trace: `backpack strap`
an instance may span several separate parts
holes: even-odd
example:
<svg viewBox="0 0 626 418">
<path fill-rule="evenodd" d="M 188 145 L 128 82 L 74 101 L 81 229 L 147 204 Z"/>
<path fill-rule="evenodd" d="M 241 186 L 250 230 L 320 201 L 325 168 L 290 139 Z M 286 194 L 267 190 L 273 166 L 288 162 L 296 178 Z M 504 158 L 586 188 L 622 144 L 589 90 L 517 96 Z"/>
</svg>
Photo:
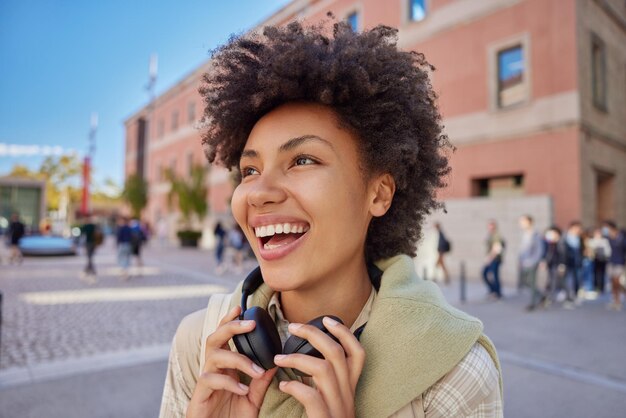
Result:
<svg viewBox="0 0 626 418">
<path fill-rule="evenodd" d="M 206 349 L 205 342 L 208 336 L 216 330 L 221 320 L 228 312 L 232 294 L 213 294 L 209 299 L 203 326 L 201 342 L 201 348 L 199 366 L 199 375 L 201 374 L 204 366 Z"/>
</svg>

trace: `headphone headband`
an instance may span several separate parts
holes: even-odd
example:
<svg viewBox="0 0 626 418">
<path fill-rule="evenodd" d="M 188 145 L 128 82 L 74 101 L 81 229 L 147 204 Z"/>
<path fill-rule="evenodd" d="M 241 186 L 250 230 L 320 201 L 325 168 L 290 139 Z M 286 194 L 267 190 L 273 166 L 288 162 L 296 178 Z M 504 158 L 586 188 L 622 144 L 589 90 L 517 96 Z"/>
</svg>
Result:
<svg viewBox="0 0 626 418">
<path fill-rule="evenodd" d="M 241 304 L 242 314 L 247 308 L 247 300 L 248 296 L 256 291 L 260 287 L 263 282 L 263 278 L 261 273 L 261 269 L 258 265 L 254 270 L 251 271 L 244 281 L 242 287 L 242 295 Z"/>
</svg>

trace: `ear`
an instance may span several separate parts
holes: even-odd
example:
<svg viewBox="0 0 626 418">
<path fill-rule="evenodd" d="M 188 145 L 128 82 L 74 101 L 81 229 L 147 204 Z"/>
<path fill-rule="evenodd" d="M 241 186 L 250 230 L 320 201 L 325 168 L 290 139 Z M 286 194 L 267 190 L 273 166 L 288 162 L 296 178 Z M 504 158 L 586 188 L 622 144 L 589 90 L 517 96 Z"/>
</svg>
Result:
<svg viewBox="0 0 626 418">
<path fill-rule="evenodd" d="M 371 186 L 372 194 L 371 193 L 372 198 L 370 208 L 370 214 L 374 217 L 381 217 L 387 212 L 391 205 L 395 191 L 395 182 L 391 174 L 385 173 L 372 180 Z"/>
</svg>

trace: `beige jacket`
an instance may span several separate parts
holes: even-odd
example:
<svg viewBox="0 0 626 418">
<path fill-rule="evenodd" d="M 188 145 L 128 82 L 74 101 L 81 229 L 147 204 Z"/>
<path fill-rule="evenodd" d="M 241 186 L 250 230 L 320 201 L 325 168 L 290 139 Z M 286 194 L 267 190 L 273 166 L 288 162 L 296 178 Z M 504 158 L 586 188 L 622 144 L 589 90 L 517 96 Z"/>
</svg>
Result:
<svg viewBox="0 0 626 418">
<path fill-rule="evenodd" d="M 485 349 L 478 342 L 457 366 L 435 385 L 394 414 L 390 418 L 407 418 L 462 417 L 482 418 L 502 416 L 502 406 L 500 388 L 498 382 L 498 371 Z M 230 295 L 214 295 L 210 300 L 208 308 L 193 313 L 184 318 L 179 326 L 174 338 L 170 355 L 160 414 L 160 418 L 178 418 L 184 416 L 203 363 L 204 353 L 201 342 L 211 333 L 228 310 Z M 361 319 L 367 320 L 366 316 Z"/>
</svg>

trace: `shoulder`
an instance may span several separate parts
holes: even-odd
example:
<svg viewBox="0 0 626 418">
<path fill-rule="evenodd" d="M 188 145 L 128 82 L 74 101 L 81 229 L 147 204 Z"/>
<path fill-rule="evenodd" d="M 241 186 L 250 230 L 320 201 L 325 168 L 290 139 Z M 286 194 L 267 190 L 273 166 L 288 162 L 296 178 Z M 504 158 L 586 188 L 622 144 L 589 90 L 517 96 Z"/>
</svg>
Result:
<svg viewBox="0 0 626 418">
<path fill-rule="evenodd" d="M 174 338 L 177 345 L 192 347 L 200 343 L 200 341 L 202 334 L 203 325 L 206 313 L 206 309 L 201 309 L 184 317 L 179 324 Z"/>
<path fill-rule="evenodd" d="M 446 416 L 473 416 L 477 413 L 482 417 L 496 417 L 502 415 L 502 408 L 499 370 L 486 349 L 481 344 L 476 343 L 462 360 L 448 373 L 440 380 L 423 394 L 423 406 L 427 417 Z"/>
</svg>

